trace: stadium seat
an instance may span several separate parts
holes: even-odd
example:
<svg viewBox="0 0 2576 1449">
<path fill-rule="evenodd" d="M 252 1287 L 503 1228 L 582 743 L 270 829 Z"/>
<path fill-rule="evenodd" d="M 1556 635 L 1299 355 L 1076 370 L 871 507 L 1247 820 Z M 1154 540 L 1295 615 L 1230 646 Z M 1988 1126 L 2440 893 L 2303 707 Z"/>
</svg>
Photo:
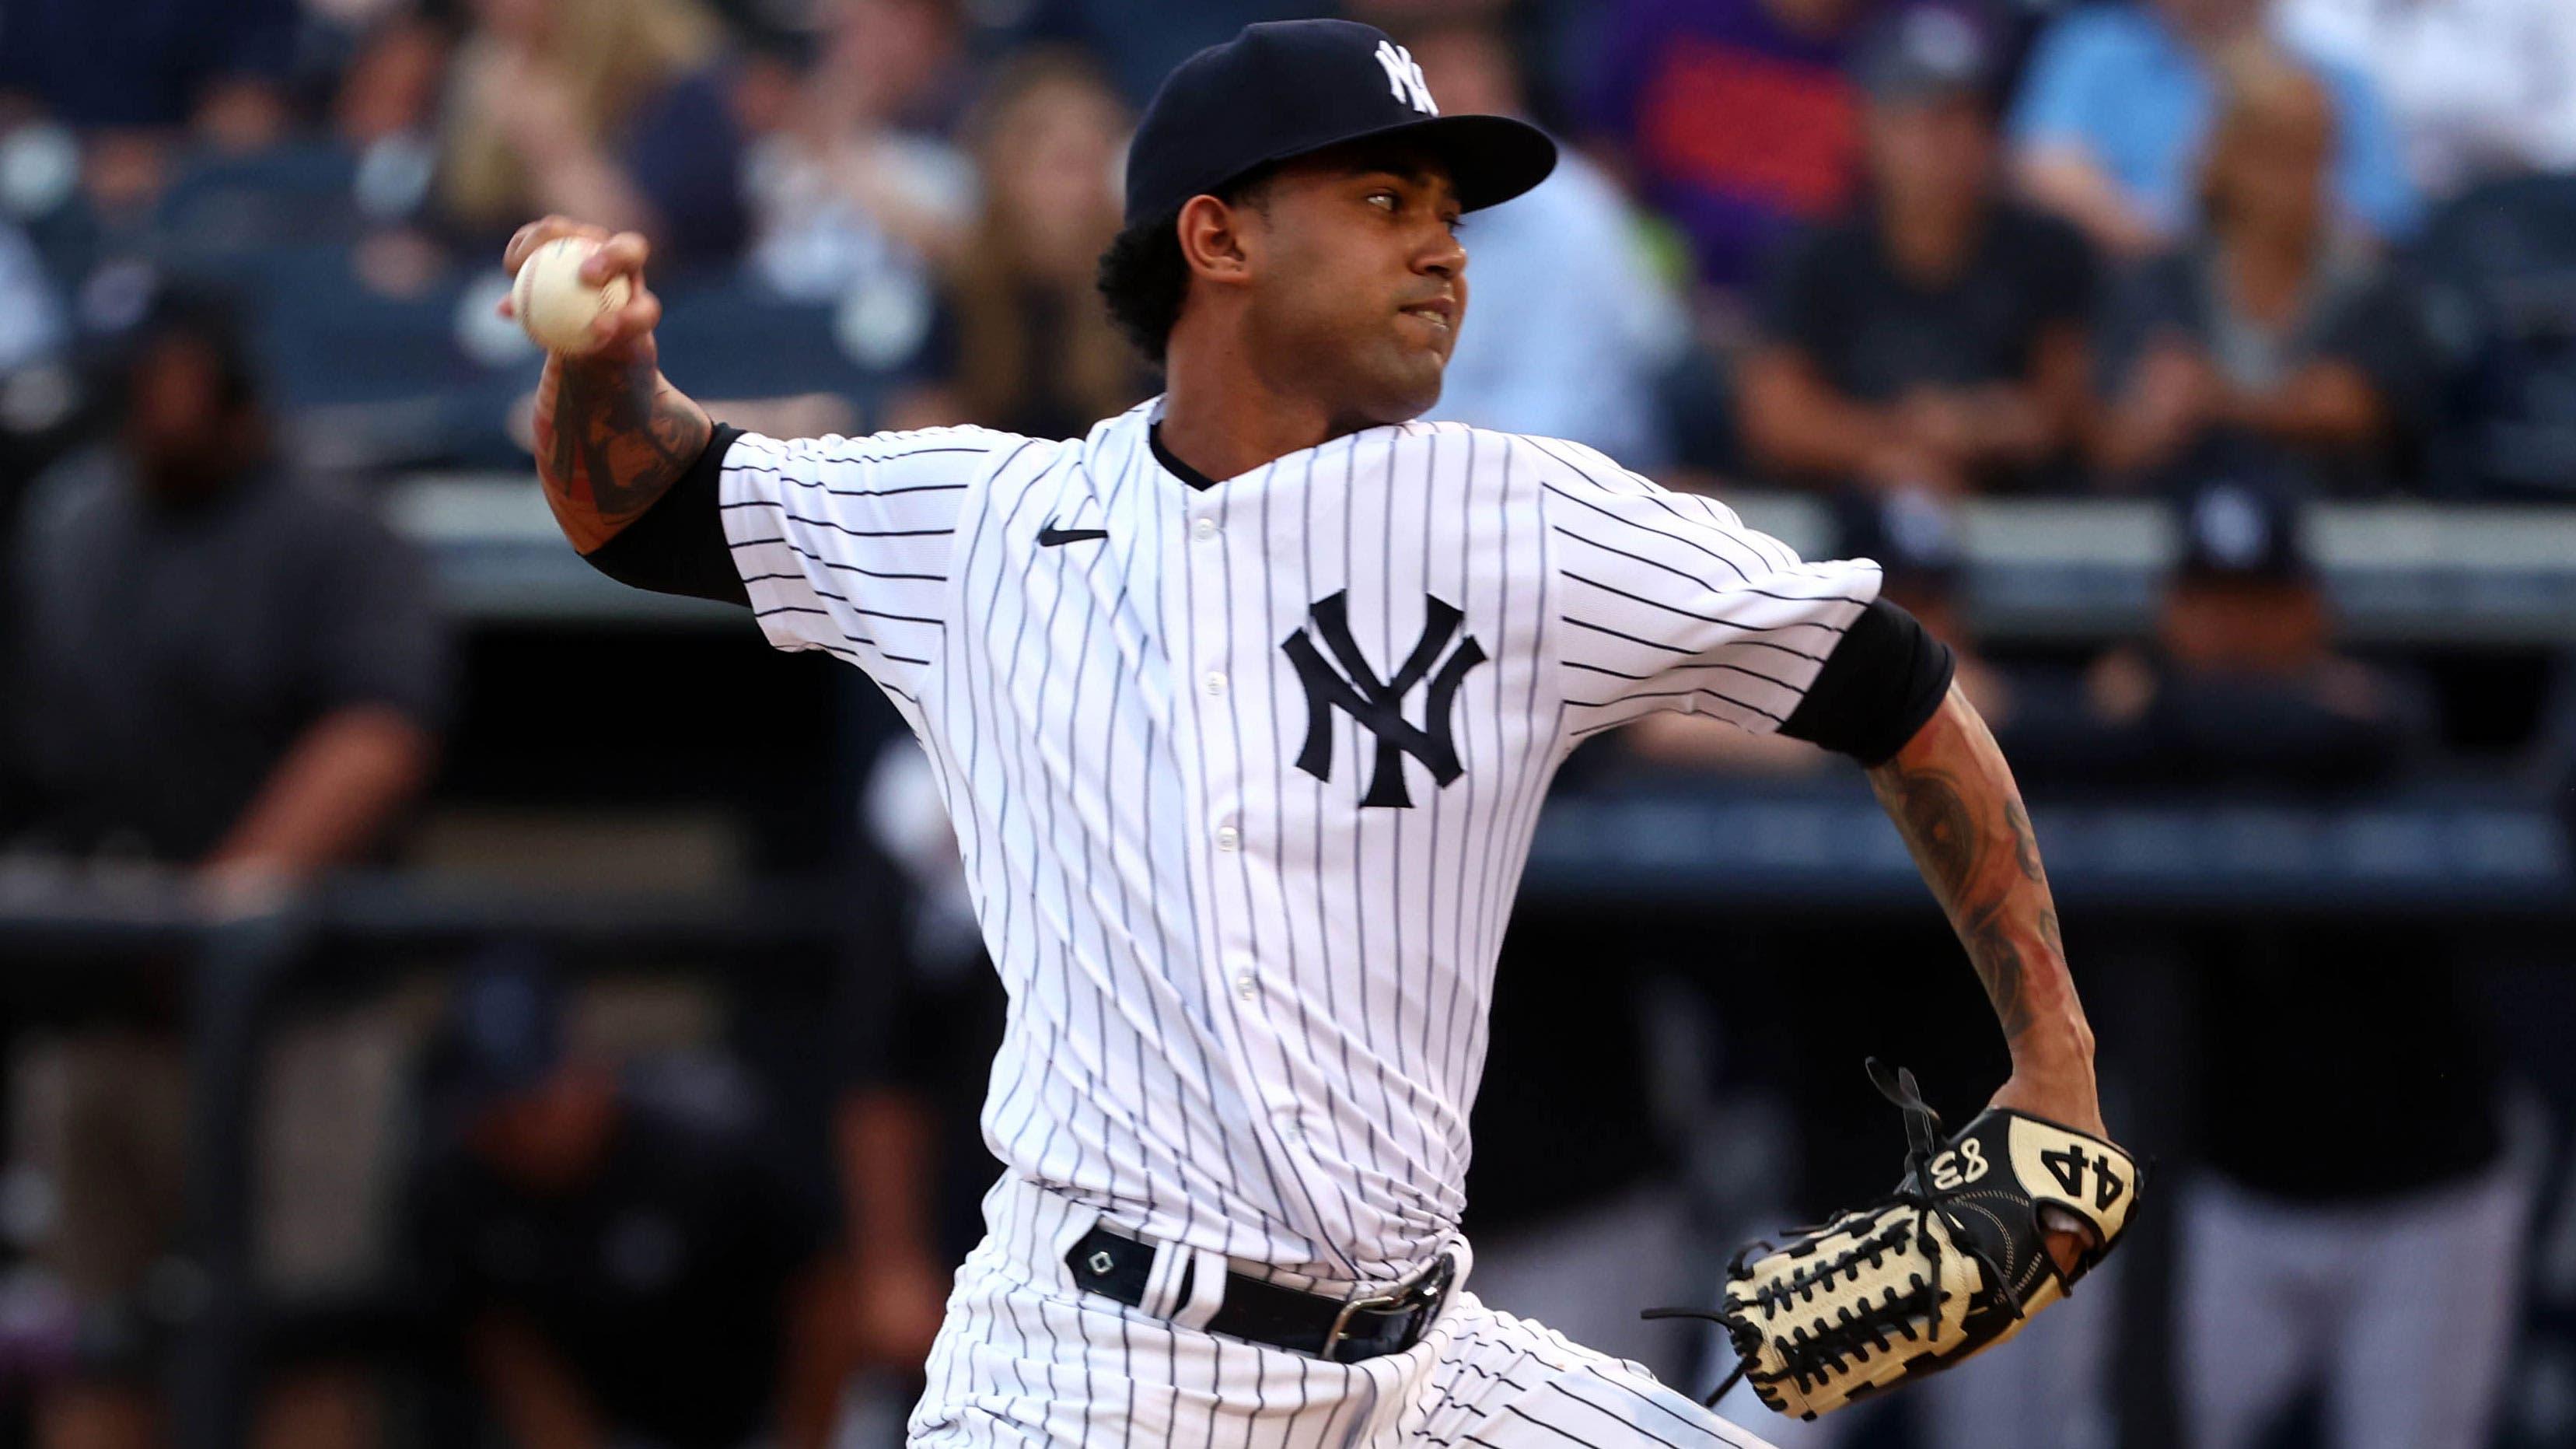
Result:
<svg viewBox="0 0 2576 1449">
<path fill-rule="evenodd" d="M 540 361 L 536 348 L 488 310 L 502 287 L 497 273 L 453 274 L 407 296 L 391 296 L 367 286 L 353 271 L 348 250 L 320 244 L 257 254 L 254 291 L 266 299 L 259 342 L 281 407 L 295 423 L 304 454 L 342 466 L 449 465 L 523 458 L 507 440 L 503 424 L 511 401 L 534 386 Z"/>
<path fill-rule="evenodd" d="M 165 239 L 167 259 L 177 264 L 283 246 L 354 242 L 365 221 L 354 198 L 358 161 L 348 150 L 326 141 L 288 144 L 244 155 L 198 153 L 185 160 L 161 199 L 156 225 Z"/>
<path fill-rule="evenodd" d="M 693 395 L 710 398 L 774 397 L 805 393 L 832 393 L 851 400 L 865 414 L 898 373 L 862 365 L 842 340 L 842 308 L 785 301 L 757 285 L 730 279 L 684 279 L 658 284 L 667 309 L 658 335 L 661 349 L 678 383 Z"/>
</svg>

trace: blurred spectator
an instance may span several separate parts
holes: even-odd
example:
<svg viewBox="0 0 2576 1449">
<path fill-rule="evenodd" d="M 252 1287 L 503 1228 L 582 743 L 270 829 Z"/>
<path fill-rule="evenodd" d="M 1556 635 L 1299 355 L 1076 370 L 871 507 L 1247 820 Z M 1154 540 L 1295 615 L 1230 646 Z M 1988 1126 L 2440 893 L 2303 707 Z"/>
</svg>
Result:
<svg viewBox="0 0 2576 1449">
<path fill-rule="evenodd" d="M 1591 161 L 1569 150 L 1544 184 L 1509 203 L 1480 212 L 1462 226 L 1471 261 L 1472 324 L 1463 329 L 1444 375 L 1440 403 L 1428 416 L 1506 431 L 1574 439 L 1642 468 L 1658 467 L 1670 453 L 1656 406 L 1659 379 L 1689 340 L 1679 301 L 1651 275 L 1625 198 Z M 1442 106 L 1453 112 L 1525 115 L 1521 76 L 1505 39 L 1490 26 L 1459 23 L 1406 36 Z"/>
<path fill-rule="evenodd" d="M 426 136 L 435 129 L 446 70 L 453 47 L 448 27 L 420 15 L 401 13 L 386 18 L 359 37 L 341 75 L 332 103 L 332 126 L 340 138 L 359 151 L 392 138 Z"/>
<path fill-rule="evenodd" d="M 1882 25 L 1860 58 L 1859 73 L 1866 86 L 1867 192 L 1859 217 L 1818 231 L 1787 251 L 1764 300 L 1760 345 L 1742 366 L 1743 431 L 1757 459 L 1780 474 L 1840 486 L 1953 495 L 2034 484 L 2065 461 L 2087 426 L 2089 374 L 2087 320 L 2094 307 L 2095 261 L 2074 228 L 2001 199 L 1997 182 L 1991 93 L 1998 80 L 1986 35 L 1956 10 L 1921 6 Z"/>
<path fill-rule="evenodd" d="M 411 1178 L 412 1250 L 436 1322 L 455 1342 L 507 1440 L 526 1449 L 620 1445 L 734 1449 L 771 1435 L 795 1449 L 823 1444 L 846 1348 L 845 1316 L 826 1292 L 821 1230 L 784 1177 L 745 1088 L 726 1074 L 620 1075 L 607 1064 L 567 1049 L 563 992 L 541 966 L 504 950 L 458 984 L 448 1024 L 429 1061 L 433 1134 Z"/>
<path fill-rule="evenodd" d="M 2194 1074 L 2206 1171 L 2186 1183 L 2180 1203 L 2180 1300 L 2174 1328 L 2189 1445 L 2243 1449 L 2265 1442 L 2299 1395 L 2322 1387 L 2326 1442 L 2355 1449 L 2468 1449 L 2483 1444 L 2514 1318 L 2529 1171 L 2505 1151 L 2498 1062 L 2470 1007 L 2466 967 L 2455 933 L 2396 922 L 2208 930 L 2186 939 L 2200 1040 L 2177 1057 Z M 2169 584 L 2154 650 L 2113 657 L 2096 674 L 2097 705 L 2106 720 L 2144 728 L 2158 788 L 2334 799 L 2395 779 L 2429 739 L 2429 713 L 2413 680 L 2337 653 L 2327 603 L 2304 561 L 2297 505 L 2278 493 L 2219 483 L 2186 494 L 2176 511 L 2183 556 Z"/>
<path fill-rule="evenodd" d="M 1040 49 L 1017 55 L 998 72 L 970 127 L 983 197 L 981 214 L 942 280 L 942 302 L 951 336 L 946 381 L 899 403 L 895 427 L 964 421 L 1040 437 L 1072 437 L 1151 393 L 1151 382 L 1099 303 L 1094 280 L 1097 259 L 1120 227 L 1120 202 L 1113 186 L 1129 119 L 1093 66 L 1076 53 Z"/>
<path fill-rule="evenodd" d="M 22 580 L 33 671 L 29 693 L 15 703 L 47 801 L 46 833 L 73 850 L 118 852 L 194 867 L 213 879 L 284 882 L 367 855 L 426 779 L 446 701 L 442 630 L 421 563 L 352 497 L 282 473 L 271 450 L 273 435 L 238 325 L 222 302 L 174 288 L 134 333 L 122 377 L 123 419 L 117 454 L 86 474 L 71 463 L 38 499 L 29 525 Z"/>
<path fill-rule="evenodd" d="M 62 123 L 82 130 L 168 132 L 192 127 L 206 139 L 237 149 L 265 144 L 281 135 L 291 119 L 283 86 L 292 63 L 299 17 L 297 0 L 11 0 L 0 28 L 0 90 Z"/>
<path fill-rule="evenodd" d="M 18 580 L 24 684 L 8 698 L 13 736 L 26 747 L 36 845 L 89 858 L 142 858 L 192 872 L 219 908 L 254 905 L 315 872 L 369 857 L 427 779 L 446 699 L 441 628 L 419 563 L 353 498 L 283 473 L 270 452 L 270 428 L 236 322 L 217 300 L 173 288 L 129 336 L 118 380 L 124 416 L 115 454 L 61 467 L 31 506 Z M 180 1043 L 167 1020 L 29 1046 L 17 1066 L 43 1081 L 39 1160 L 63 1206 L 45 1257 L 76 1298 L 99 1352 L 44 1407 L 50 1442 L 139 1445 L 151 1433 L 152 1401 L 127 1378 L 151 1352 L 136 1330 L 143 1286 L 176 1227 L 184 1098 Z"/>
<path fill-rule="evenodd" d="M 2088 690 L 2095 715 L 2108 730 L 2140 730 L 2147 741 L 2146 770 L 2158 785 L 2223 785 L 2256 789 L 2334 788 L 2390 778 L 2430 740 L 2430 710 L 2422 691 L 2405 680 L 2333 652 L 2333 623 L 2323 592 L 2305 565 L 2297 501 L 2281 490 L 2222 479 L 2184 491 L 2176 515 L 2183 557 L 2165 594 L 2152 650 L 2114 652 L 2093 669 Z"/>
<path fill-rule="evenodd" d="M 476 25 L 454 57 L 439 187 L 448 217 L 469 234 L 469 244 L 497 250 L 501 240 L 523 222 L 548 213 L 570 214 L 609 228 L 640 230 L 654 241 L 659 266 L 718 262 L 738 252 L 747 228 L 740 183 L 740 139 L 722 76 L 721 29 L 693 0 L 471 0 Z"/>
<path fill-rule="evenodd" d="M 357 159 L 348 196 L 366 225 L 350 256 L 350 271 L 377 298 L 417 297 L 455 261 L 432 233 L 432 187 L 437 178 L 441 111 L 455 39 L 449 25 L 403 8 L 373 18 L 375 22 L 353 38 L 331 104 L 331 128 L 340 146 Z"/>
<path fill-rule="evenodd" d="M 2353 490 L 2385 484 L 2408 429 L 2406 408 L 2422 392 L 2427 356 L 2413 313 L 2370 249 L 2337 224 L 2326 194 L 2337 120 L 2328 91 L 2306 71 L 2258 41 L 2229 55 L 2202 188 L 2209 230 L 2201 241 L 2147 265 L 2117 305 L 2110 325 L 2114 400 L 2100 432 L 2100 462 L 2115 479 L 2193 478 L 2236 473 L 2278 486 Z"/>
<path fill-rule="evenodd" d="M 757 215 L 754 260 L 764 278 L 785 296 L 808 301 L 835 300 L 853 287 L 889 284 L 927 288 L 930 270 L 953 261 L 975 217 L 976 183 L 973 165 L 947 138 L 958 116 L 963 85 L 958 16 L 949 0 L 841 0 L 831 6 L 821 54 L 801 83 L 788 126 L 756 144 L 749 171 Z"/>
<path fill-rule="evenodd" d="M 1836 216 L 1850 195 L 1862 142 L 1858 98 L 1845 73 L 1846 59 L 1876 0 L 1620 0 L 1599 22 L 1605 30 L 1588 89 L 1586 121 L 1624 160 L 1645 201 L 1676 222 L 1690 239 L 1701 282 L 1731 297 L 1755 283 L 1763 261 L 1799 225 Z"/>
<path fill-rule="evenodd" d="M 2105 250 L 2125 259 L 2150 253 L 2190 233 L 2199 210 L 2196 185 L 2219 100 L 2218 57 L 2263 35 L 2268 0 L 2143 0 L 2137 5 L 2094 5 L 2070 11 L 2043 35 L 2032 56 L 2011 126 L 2017 176 L 2030 198 L 2080 224 Z M 2404 238 L 2416 225 L 2418 205 L 2392 123 L 2377 90 L 2362 74 L 2330 61 L 2315 61 L 2340 121 L 2329 149 L 2332 207 L 2382 238 Z"/>
<path fill-rule="evenodd" d="M 2532 171 L 2576 172 L 2576 5 L 2549 0 L 2281 0 L 2282 29 L 2294 42 L 2314 53 L 2329 56 L 2373 78 L 2394 115 L 2414 180 L 2433 196 L 2451 196 L 2486 178 Z"/>
</svg>

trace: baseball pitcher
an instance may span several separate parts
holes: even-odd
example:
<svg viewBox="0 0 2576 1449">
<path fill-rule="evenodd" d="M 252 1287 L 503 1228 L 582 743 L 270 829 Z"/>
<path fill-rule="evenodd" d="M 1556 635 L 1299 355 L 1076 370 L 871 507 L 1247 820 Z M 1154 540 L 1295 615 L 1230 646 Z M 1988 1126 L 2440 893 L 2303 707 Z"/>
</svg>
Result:
<svg viewBox="0 0 2576 1449">
<path fill-rule="evenodd" d="M 1988 732 L 1950 685 L 1950 652 L 1881 600 L 1871 562 L 1806 562 L 1707 498 L 1674 494 L 1573 443 L 1411 421 L 1432 406 L 1469 300 L 1460 218 L 1539 184 L 1556 157 L 1541 131 L 1502 116 L 1443 116 L 1407 52 L 1364 24 L 1260 24 L 1186 62 L 1163 84 L 1131 142 L 1122 233 L 1099 265 L 1110 312 L 1168 378 L 1167 392 L 1064 442 L 967 427 L 786 441 L 720 425 L 661 375 L 643 240 L 548 218 L 512 240 L 506 266 L 566 235 L 602 241 L 583 278 L 629 288 L 540 384 L 537 453 L 544 493 L 572 544 L 600 570 L 636 586 L 745 604 L 777 648 L 827 651 L 863 668 L 900 708 L 933 762 L 1010 1011 L 982 1122 L 1006 1173 L 985 1202 L 989 1233 L 959 1271 L 910 1430 L 915 1445 L 1758 1445 L 1762 1441 L 1644 1373 L 1479 1302 L 1459 1222 L 1495 955 L 1551 775 L 1580 741 L 1657 709 L 1688 710 L 1817 742 L 1860 759 L 1962 939 L 2010 1043 L 2014 1070 L 1984 1117 L 1944 1139 L 1909 1090 L 1907 1175 L 1890 1201 L 1738 1263 L 1721 1310 L 1751 1380 L 1775 1408 L 1809 1414 L 1999 1341 L 2109 1248 L 2136 1193 L 2128 1160 L 2102 1139 L 2091 1051 L 2028 819 Z"/>
</svg>

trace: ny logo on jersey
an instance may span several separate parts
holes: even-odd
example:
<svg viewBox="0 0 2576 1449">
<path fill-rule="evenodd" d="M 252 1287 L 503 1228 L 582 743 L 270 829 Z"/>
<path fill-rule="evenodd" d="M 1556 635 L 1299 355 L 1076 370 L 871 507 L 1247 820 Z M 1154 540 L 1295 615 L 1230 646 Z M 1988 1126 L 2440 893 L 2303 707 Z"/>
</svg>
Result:
<svg viewBox="0 0 2576 1449">
<path fill-rule="evenodd" d="M 1395 99 L 1426 115 L 1439 115 L 1438 109 L 1431 95 L 1422 69 L 1405 48 L 1390 41 L 1381 41 L 1375 53 L 1375 58 L 1384 70 Z"/>
<path fill-rule="evenodd" d="M 1465 637 L 1450 651 L 1463 617 L 1459 609 L 1426 594 L 1424 626 L 1408 657 L 1390 678 L 1381 681 L 1353 638 L 1348 621 L 1347 590 L 1313 604 L 1309 622 L 1282 642 L 1307 694 L 1310 720 L 1296 766 L 1320 780 L 1330 781 L 1333 755 L 1332 711 L 1339 708 L 1377 739 L 1374 771 L 1360 803 L 1363 808 L 1411 808 L 1405 781 L 1401 757 L 1408 754 L 1428 768 L 1437 786 L 1445 787 L 1461 774 L 1451 719 L 1457 692 L 1466 675 L 1487 657 L 1474 637 Z M 1428 677 L 1423 724 L 1418 728 L 1403 716 L 1403 698 Z M 1320 635 L 1334 662 L 1329 664 L 1313 639 Z"/>
</svg>

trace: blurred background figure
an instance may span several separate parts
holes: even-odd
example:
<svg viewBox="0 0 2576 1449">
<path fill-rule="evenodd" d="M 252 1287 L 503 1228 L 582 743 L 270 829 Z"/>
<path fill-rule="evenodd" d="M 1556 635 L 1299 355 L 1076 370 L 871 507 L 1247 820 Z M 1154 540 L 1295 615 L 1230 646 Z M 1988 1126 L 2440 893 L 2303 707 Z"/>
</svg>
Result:
<svg viewBox="0 0 2576 1449">
<path fill-rule="evenodd" d="M 1961 10 L 1923 6 L 1902 11 L 1880 26 L 1857 63 L 1865 88 L 1866 183 L 1855 217 L 1816 229 L 1786 250 L 1764 295 L 1757 344 L 1741 366 L 1742 431 L 1753 456 L 1767 471 L 1797 483 L 1943 496 L 2030 488 L 2061 480 L 2090 424 L 2088 343 L 2098 270 L 2090 247 L 2071 226 L 2005 199 L 1998 188 L 1993 108 L 2000 77 L 1990 37 Z"/>
<path fill-rule="evenodd" d="M 2373 0 L 2279 0 L 2282 30 L 2305 50 L 2337 59 L 2371 78 L 2387 103 L 2416 185 L 2435 198 L 2454 196 L 2480 182 L 2535 171 L 2576 172 L 2576 87 L 2567 82 L 2576 71 L 2576 8 L 2548 0 L 2413 0 L 2391 5 Z"/>
<path fill-rule="evenodd" d="M 1584 86 L 1583 118 L 1593 138 L 1613 155 L 1645 201 L 1681 229 L 1720 320 L 1739 314 L 1772 249 L 1800 225 L 1834 218 L 1852 196 L 1862 141 L 1858 99 L 1846 62 L 1873 6 L 1869 0 L 1618 0 L 1592 22 L 1602 30 Z"/>
<path fill-rule="evenodd" d="M 2349 789 L 2393 778 L 2427 741 L 2432 722 L 2422 693 L 2402 677 L 2335 652 L 2331 611 L 2301 555 L 2296 502 L 2279 490 L 2220 476 L 2185 491 L 2176 518 L 2184 559 L 2166 589 L 2151 650 L 2114 650 L 2094 667 L 2087 688 L 2104 736 L 2126 729 L 2144 730 L 2148 776 L 2158 785 L 2248 789 Z"/>
<path fill-rule="evenodd" d="M 549 213 L 576 214 L 651 237 L 666 268 L 727 261 L 739 250 L 748 228 L 740 181 L 741 142 L 724 85 L 725 35 L 695 0 L 471 0 L 473 26 L 453 59 L 438 188 L 445 215 L 469 252 L 486 255 L 528 218 Z"/>
<path fill-rule="evenodd" d="M 2427 358 L 2420 327 L 2373 250 L 2338 221 L 2326 189 L 2339 118 L 2325 85 L 2269 45 L 2256 41 L 2228 53 L 2220 69 L 2219 108 L 2203 170 L 2203 234 L 2138 270 L 2114 308 L 2114 398 L 2099 435 L 2100 464 L 2115 481 L 2234 473 L 2314 492 L 2358 492 L 2385 488 L 2413 431 L 2410 414 L 2425 391 Z"/>
<path fill-rule="evenodd" d="M 962 53 L 962 20 L 952 0 L 839 0 L 823 8 L 818 53 L 804 76 L 785 125 L 756 144 L 747 168 L 755 203 L 753 260 L 759 274 L 784 295 L 808 301 L 836 300 L 856 286 L 904 285 L 926 294 L 932 270 L 953 263 L 974 219 L 978 186 L 972 161 L 950 139 L 971 88 Z"/>
<path fill-rule="evenodd" d="M 2304 1394 L 2319 1396 L 2323 1442 L 2340 1446 L 2472 1446 L 2487 1443 L 2520 1289 L 2510 1246 L 2525 1230 L 2535 1164 L 2530 1140 L 2507 1141 L 2502 1073 L 2462 946 L 2446 933 L 2398 922 L 2198 931 L 2185 938 L 2197 1039 L 2185 1057 L 2204 1156 L 2181 1196 L 2176 1341 L 2188 1444 L 2214 1449 L 2272 1443 Z M 2419 681 L 2339 652 L 2332 614 L 2306 563 L 2298 505 L 2275 492 L 2218 482 L 2183 496 L 2175 518 L 2183 547 L 2151 651 L 2107 659 L 2096 677 L 2105 720 L 2143 724 L 2155 783 L 2167 790 L 2334 799 L 2392 779 L 2427 746 L 2432 721 Z"/>
<path fill-rule="evenodd" d="M 942 273 L 939 296 L 948 334 L 945 381 L 895 404 L 896 427 L 968 421 L 1044 437 L 1071 437 L 1150 394 L 1151 379 L 1101 308 L 1095 291 L 1096 259 L 1120 227 L 1120 204 L 1115 186 L 1129 118 L 1094 66 L 1074 52 L 1038 50 L 1015 57 L 997 72 L 969 126 L 982 195 L 980 214 Z"/>
<path fill-rule="evenodd" d="M 1591 160 L 1569 150 L 1546 182 L 1513 202 L 1479 212 L 1473 219 L 1470 305 L 1476 323 L 1460 332 L 1432 418 L 1579 441 L 1641 469 L 1663 465 L 1671 451 L 1659 405 L 1664 374 L 1678 362 L 1690 338 L 1684 300 L 1651 270 L 1645 239 L 1623 193 Z M 1448 110 L 1527 116 L 1519 64 L 1505 36 L 1488 22 L 1458 21 L 1404 34 L 1409 49 Z"/>
<path fill-rule="evenodd" d="M 2030 198 L 2081 225 L 2105 251 L 2124 258 L 2144 256 L 2188 234 L 2199 211 L 2195 180 L 2218 107 L 2218 59 L 2230 49 L 2266 35 L 2268 0 L 2142 0 L 2073 9 L 2041 35 L 2010 125 L 2018 179 Z M 2381 239 L 2409 236 L 2419 221 L 2417 197 L 2384 101 L 2368 78 L 2337 62 L 2303 59 L 2329 88 L 2340 123 L 2330 147 L 2331 208 Z"/>
<path fill-rule="evenodd" d="M 193 870 L 215 891 L 287 886 L 330 866 L 368 857 L 428 779 L 447 699 L 446 632 L 421 561 L 354 495 L 284 469 L 241 324 L 226 299 L 181 284 L 159 292 L 116 345 L 117 444 L 64 463 L 32 506 L 19 576 L 28 689 L 10 703 L 41 799 L 34 828 L 85 855 L 153 861 Z"/>
<path fill-rule="evenodd" d="M 218 910 L 254 910 L 323 871 L 372 858 L 429 780 L 448 701 L 446 634 L 420 560 L 355 497 L 282 468 L 240 324 L 222 298 L 175 285 L 152 296 L 113 347 L 116 445 L 63 464 L 30 506 L 11 619 L 20 659 L 9 722 L 30 790 L 19 842 L 106 866 L 119 862 L 183 872 Z M 70 1293 L 90 1351 L 43 1409 L 46 1442 L 67 1445 L 147 1444 L 156 1430 L 150 1377 L 172 1309 L 156 1268 L 175 1244 L 186 1111 L 182 1043 L 167 995 L 144 992 L 135 1011 L 108 1025 L 23 1044 L 13 1065 L 30 1155 L 61 1203 L 41 1252 Z M 313 1127 L 309 1103 L 269 1115 L 272 1135 Z M 329 1028 L 345 1038 L 372 1030 L 355 1017 Z"/>
<path fill-rule="evenodd" d="M 458 1356 L 490 1422 L 514 1446 L 661 1446 L 665 1449 L 730 1449 L 762 1442 L 811 1449 L 824 1444 L 850 1339 L 821 1228 L 782 1168 L 754 1097 L 741 1080 L 705 1061 L 657 1076 L 645 1065 L 620 1072 L 569 1041 L 565 991 L 534 952 L 500 947 L 461 978 L 425 1066 L 431 1130 L 410 1176 L 410 1254 L 436 1334 Z M 482 1438 L 470 1423 L 449 1428 L 459 1443 Z"/>
</svg>

